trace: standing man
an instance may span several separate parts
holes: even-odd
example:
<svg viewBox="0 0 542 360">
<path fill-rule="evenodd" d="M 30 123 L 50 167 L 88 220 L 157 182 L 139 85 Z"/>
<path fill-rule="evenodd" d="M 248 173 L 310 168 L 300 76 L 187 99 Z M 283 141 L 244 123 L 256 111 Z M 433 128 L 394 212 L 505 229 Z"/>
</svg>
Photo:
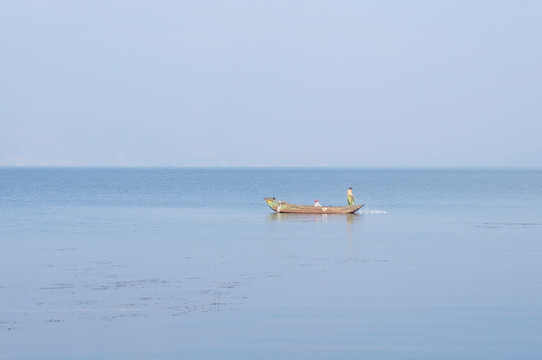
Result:
<svg viewBox="0 0 542 360">
<path fill-rule="evenodd" d="M 349 187 L 348 191 L 347 189 L 347 202 L 349 206 L 354 205 L 355 200 L 352 191 L 352 187 Z"/>
</svg>

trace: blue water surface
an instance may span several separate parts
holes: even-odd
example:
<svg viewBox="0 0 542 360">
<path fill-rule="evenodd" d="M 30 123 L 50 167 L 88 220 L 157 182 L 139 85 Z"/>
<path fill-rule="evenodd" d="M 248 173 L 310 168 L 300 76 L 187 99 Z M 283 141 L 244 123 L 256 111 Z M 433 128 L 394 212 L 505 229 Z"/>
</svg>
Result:
<svg viewBox="0 0 542 360">
<path fill-rule="evenodd" d="M 464 169 L 193 168 L 0 168 L 0 359 L 363 359 L 542 359 L 541 337 L 542 327 L 542 170 Z M 318 215 L 274 214 L 262 199 L 269 196 L 294 203 L 310 204 L 317 198 L 323 205 L 345 205 L 347 188 L 352 185 L 357 201 L 366 205 L 355 215 Z"/>
</svg>

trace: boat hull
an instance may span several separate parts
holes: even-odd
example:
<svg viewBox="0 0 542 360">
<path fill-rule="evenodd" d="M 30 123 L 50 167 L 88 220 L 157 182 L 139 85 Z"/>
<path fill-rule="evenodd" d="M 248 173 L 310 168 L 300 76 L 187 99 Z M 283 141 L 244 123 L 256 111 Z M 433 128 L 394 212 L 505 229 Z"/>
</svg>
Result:
<svg viewBox="0 0 542 360">
<path fill-rule="evenodd" d="M 354 213 L 360 209 L 364 204 L 360 204 L 349 206 L 325 206 L 317 207 L 309 205 L 301 205 L 286 203 L 288 202 L 278 201 L 274 198 L 264 198 L 270 208 L 277 213 L 292 213 L 315 214 L 350 214 Z"/>
</svg>

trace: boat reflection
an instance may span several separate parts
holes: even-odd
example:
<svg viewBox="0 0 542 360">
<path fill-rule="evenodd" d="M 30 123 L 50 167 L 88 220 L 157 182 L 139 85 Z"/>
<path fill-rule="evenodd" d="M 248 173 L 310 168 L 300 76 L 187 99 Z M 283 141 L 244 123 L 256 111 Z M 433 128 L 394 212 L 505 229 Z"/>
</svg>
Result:
<svg viewBox="0 0 542 360">
<path fill-rule="evenodd" d="M 363 220 L 364 216 L 357 214 L 308 214 L 286 213 L 272 213 L 267 216 L 267 220 L 271 222 L 275 222 L 287 224 L 292 224 L 325 223 L 327 228 L 330 225 L 338 230 L 342 227 L 346 232 L 346 238 L 350 247 L 354 238 L 355 228 L 357 227 L 355 224 Z"/>
<path fill-rule="evenodd" d="M 309 214 L 287 213 L 272 213 L 267 216 L 268 221 L 277 221 L 300 222 L 345 222 L 350 224 L 363 218 L 358 214 Z"/>
</svg>

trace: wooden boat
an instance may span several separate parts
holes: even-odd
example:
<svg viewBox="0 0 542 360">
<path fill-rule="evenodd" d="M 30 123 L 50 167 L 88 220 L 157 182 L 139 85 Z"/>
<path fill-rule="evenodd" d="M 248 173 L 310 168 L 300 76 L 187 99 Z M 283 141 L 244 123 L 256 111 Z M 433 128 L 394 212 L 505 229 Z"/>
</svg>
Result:
<svg viewBox="0 0 542 360">
<path fill-rule="evenodd" d="M 361 208 L 365 204 L 360 204 L 349 206 L 326 206 L 316 207 L 312 205 L 298 205 L 276 200 L 275 197 L 263 198 L 267 203 L 271 209 L 277 213 L 294 213 L 317 214 L 350 214 L 354 213 Z"/>
</svg>

